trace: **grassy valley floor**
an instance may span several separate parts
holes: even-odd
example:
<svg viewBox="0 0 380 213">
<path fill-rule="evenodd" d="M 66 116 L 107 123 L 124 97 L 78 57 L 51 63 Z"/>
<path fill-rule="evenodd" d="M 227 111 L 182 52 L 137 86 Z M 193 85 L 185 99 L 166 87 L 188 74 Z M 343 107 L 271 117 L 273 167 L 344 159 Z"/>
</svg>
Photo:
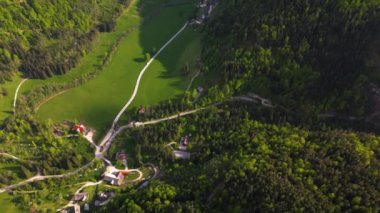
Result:
<svg viewBox="0 0 380 213">
<path fill-rule="evenodd" d="M 59 121 L 69 119 L 77 120 L 93 127 L 102 132 L 112 121 L 114 117 L 131 95 L 138 75 L 150 57 L 173 35 L 180 29 L 195 8 L 195 1 L 184 1 L 187 3 L 168 7 L 158 6 L 154 16 L 147 19 L 142 26 L 124 38 L 115 52 L 110 62 L 102 73 L 94 79 L 83 85 L 73 89 L 51 100 L 41 107 L 38 112 L 38 116 L 42 119 L 51 119 L 55 121 Z M 194 64 L 200 52 L 200 34 L 190 29 L 188 29 L 182 34 L 171 44 L 167 48 L 148 69 L 143 78 L 135 102 L 135 106 L 143 104 L 152 104 L 175 97 L 182 94 L 190 80 L 191 76 L 183 77 L 181 71 L 186 62 Z"/>
</svg>

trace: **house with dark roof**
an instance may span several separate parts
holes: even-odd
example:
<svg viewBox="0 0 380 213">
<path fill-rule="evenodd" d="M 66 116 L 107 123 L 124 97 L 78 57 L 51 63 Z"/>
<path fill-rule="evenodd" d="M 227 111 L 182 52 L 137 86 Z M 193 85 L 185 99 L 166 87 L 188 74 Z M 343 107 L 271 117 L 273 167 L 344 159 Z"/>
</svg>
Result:
<svg viewBox="0 0 380 213">
<path fill-rule="evenodd" d="M 104 181 L 108 182 L 112 185 L 120 186 L 123 183 L 124 179 L 124 174 L 122 172 L 118 172 L 116 173 L 105 173 L 103 179 Z"/>
<path fill-rule="evenodd" d="M 141 106 L 138 111 L 139 114 L 141 115 L 145 114 L 146 110 L 144 106 Z"/>
<path fill-rule="evenodd" d="M 78 193 L 74 195 L 73 200 L 75 202 L 82 202 L 86 200 L 88 195 L 87 193 Z"/>
</svg>

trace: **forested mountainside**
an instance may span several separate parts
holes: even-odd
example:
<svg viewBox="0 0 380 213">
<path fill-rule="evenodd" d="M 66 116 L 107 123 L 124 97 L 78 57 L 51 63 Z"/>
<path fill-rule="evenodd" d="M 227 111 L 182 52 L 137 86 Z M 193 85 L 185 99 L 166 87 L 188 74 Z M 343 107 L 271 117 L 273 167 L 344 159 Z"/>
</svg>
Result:
<svg viewBox="0 0 380 213">
<path fill-rule="evenodd" d="M 154 126 L 127 132 L 123 135 L 123 140 L 133 139 L 135 145 L 136 161 L 152 162 L 159 166 L 161 176 L 144 189 L 127 188 L 106 207 L 101 208 L 98 212 L 110 212 L 114 211 L 127 212 L 265 212 L 269 211 L 280 212 L 319 212 L 323 211 L 342 212 L 352 211 L 375 212 L 379 211 L 380 185 L 379 172 L 380 160 L 380 138 L 370 134 L 356 133 L 335 130 L 311 131 L 294 127 L 288 124 L 265 124 L 253 119 L 244 104 L 240 103 L 210 111 Z M 174 158 L 173 151 L 168 145 L 170 141 L 175 141 L 182 135 L 191 135 L 188 151 L 192 153 L 190 161 L 183 161 Z"/>
<path fill-rule="evenodd" d="M 356 1 L 352 0 L 326 1 L 289 0 L 285 1 L 249 0 L 235 0 L 233 1 L 222 1 L 206 28 L 206 33 L 204 51 L 205 70 L 215 71 L 223 75 L 224 79 L 223 88 L 227 93 L 253 91 L 270 98 L 279 104 L 307 111 L 332 111 L 350 113 L 356 115 L 362 115 L 366 112 L 369 101 L 367 92 L 369 81 L 379 81 L 380 69 L 368 69 L 376 67 L 366 65 L 374 51 L 379 51 L 380 47 L 375 48 L 376 43 L 380 38 L 380 2 L 369 0 Z"/>
<path fill-rule="evenodd" d="M 10 77 L 12 71 L 20 69 L 27 77 L 36 78 L 45 78 L 57 74 L 63 74 L 78 63 L 80 59 L 90 47 L 90 43 L 98 31 L 111 31 L 114 25 L 114 20 L 120 12 L 123 5 L 128 4 L 129 0 L 87 0 L 83 1 L 73 0 L 58 1 L 32 0 L 22 0 L 18 1 L 6 0 L 0 0 L 0 82 Z"/>
<path fill-rule="evenodd" d="M 99 101 L 89 101 L 81 96 L 70 95 L 61 102 L 52 103 L 56 108 L 94 113 L 90 119 L 109 117 L 109 122 L 95 127 L 85 117 L 43 120 L 21 97 L 14 113 L 0 124 L 0 181 L 0 202 L 7 211 L 9 204 L 22 211 L 34 212 L 73 211 L 79 208 L 91 212 L 373 212 L 380 212 L 380 137 L 363 125 L 366 132 L 360 132 L 358 120 L 370 110 L 371 101 L 367 91 L 380 82 L 380 62 L 375 61 L 380 55 L 380 2 L 376 0 L 233 0 L 211 1 L 143 0 L 132 6 L 141 26 L 122 48 L 139 53 L 128 57 L 120 54 L 115 62 L 123 73 L 127 65 L 119 61 L 136 62 L 127 72 L 135 75 L 127 76 L 104 72 L 121 80 L 118 84 L 125 84 L 135 89 L 118 88 L 111 77 L 99 75 L 100 83 L 93 89 L 77 87 L 79 93 L 86 91 L 86 97 L 97 93 L 122 99 L 121 110 L 115 119 L 112 114 L 113 100 L 107 101 L 99 95 Z M 90 48 L 90 44 L 97 32 L 111 30 L 122 6 L 128 4 L 129 0 L 68 0 L 62 1 L 25 0 L 18 1 L 0 0 L 0 82 L 18 69 L 31 78 L 45 78 L 57 74 L 63 74 L 73 67 Z M 186 33 L 197 33 L 197 43 L 203 35 L 202 43 L 192 48 L 203 48 L 201 58 L 196 58 L 195 76 L 190 75 L 189 62 L 185 62 L 193 52 L 183 55 L 174 42 Z M 29 100 L 53 98 L 64 86 L 52 83 L 29 93 Z M 163 84 L 177 86 L 183 81 L 144 81 L 148 79 L 173 78 L 188 77 L 191 85 L 177 93 L 172 87 L 157 88 Z M 130 45 L 151 41 L 151 37 L 160 37 L 164 45 L 161 49 L 158 41 L 143 47 L 123 48 Z M 193 11 L 195 4 L 199 4 L 199 11 L 194 11 L 193 20 L 181 27 L 186 20 L 183 11 Z M 180 29 L 174 36 L 168 32 L 158 36 L 155 32 L 169 26 L 174 29 L 177 24 Z M 155 18 L 147 19 L 141 16 L 146 3 L 153 3 L 150 9 Z M 146 103 L 146 100 L 162 95 L 160 91 L 176 95 Z M 341 118 L 345 124 L 330 122 L 321 114 Z M 124 106 L 125 98 L 115 93 L 132 94 Z M 85 107 L 72 107 L 74 102 L 84 102 Z M 110 92 L 98 93 L 106 87 L 116 87 Z M 69 88 L 76 86 L 80 80 L 74 80 Z M 166 56 L 157 54 L 165 51 L 172 52 Z M 176 69 L 179 74 L 166 75 Z M 173 54 L 184 56 L 173 60 Z M 145 71 L 156 75 L 143 75 Z M 63 102 L 73 102 L 63 107 Z M 155 63 L 164 65 L 154 68 Z M 149 54 L 158 50 L 153 57 Z"/>
</svg>

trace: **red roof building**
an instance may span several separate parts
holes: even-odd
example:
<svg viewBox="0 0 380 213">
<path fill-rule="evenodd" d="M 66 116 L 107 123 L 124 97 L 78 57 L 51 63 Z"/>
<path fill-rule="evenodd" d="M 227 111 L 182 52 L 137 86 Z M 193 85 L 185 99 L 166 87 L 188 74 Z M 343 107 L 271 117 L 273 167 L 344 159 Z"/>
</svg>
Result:
<svg viewBox="0 0 380 213">
<path fill-rule="evenodd" d="M 124 176 L 127 176 L 129 173 L 129 171 L 123 170 L 119 172 Z"/>
<path fill-rule="evenodd" d="M 141 106 L 139 110 L 138 111 L 139 114 L 145 114 L 146 110 L 145 107 Z"/>
<path fill-rule="evenodd" d="M 77 124 L 74 126 L 74 130 L 81 134 L 83 134 L 84 133 L 86 129 L 84 125 L 82 124 Z"/>
</svg>

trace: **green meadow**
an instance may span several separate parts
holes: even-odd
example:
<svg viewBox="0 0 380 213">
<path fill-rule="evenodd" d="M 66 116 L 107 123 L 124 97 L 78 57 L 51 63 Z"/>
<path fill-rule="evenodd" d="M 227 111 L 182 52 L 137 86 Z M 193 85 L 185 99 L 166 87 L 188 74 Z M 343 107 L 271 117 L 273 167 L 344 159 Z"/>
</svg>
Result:
<svg viewBox="0 0 380 213">
<path fill-rule="evenodd" d="M 1 212 L 6 213 L 16 213 L 25 212 L 25 211 L 17 207 L 12 201 L 12 196 L 9 195 L 5 193 L 4 193 L 0 195 L 0 200 Z"/>
<path fill-rule="evenodd" d="M 184 1 L 180 4 L 176 3 L 169 6 L 164 6 L 160 3 L 169 1 L 141 1 L 125 15 L 140 21 L 144 20 L 140 27 L 129 34 L 123 39 L 114 53 L 111 60 L 100 74 L 88 82 L 52 99 L 48 102 L 41 106 L 37 114 L 41 119 L 50 119 L 57 121 L 68 119 L 75 120 L 82 122 L 102 132 L 109 126 L 118 112 L 130 97 L 133 91 L 139 73 L 149 59 L 148 55 L 153 56 L 184 24 L 195 8 L 195 1 Z M 141 82 L 138 94 L 132 106 L 147 105 L 156 103 L 182 95 L 192 76 L 186 76 L 181 73 L 186 62 L 193 65 L 199 56 L 200 52 L 200 34 L 192 29 L 188 28 L 168 46 L 154 62 L 145 73 Z M 144 12 L 136 13 L 138 7 L 145 6 Z M 70 78 L 64 76 L 58 78 Z"/>
<path fill-rule="evenodd" d="M 20 76 L 14 76 L 12 80 L 13 81 L 8 81 L 3 84 L 0 84 L 0 89 L 4 88 L 7 92 L 7 94 L 8 95 L 4 96 L 0 94 L 0 121 L 4 120 L 7 117 L 11 114 L 13 110 L 13 106 L 14 94 L 18 86 L 18 85 L 22 80 Z M 1 94 L 1 89 L 0 92 Z"/>
<path fill-rule="evenodd" d="M 90 51 L 84 56 L 79 64 L 69 72 L 64 75 L 60 75 L 47 79 L 30 79 L 22 85 L 19 91 L 20 94 L 25 94 L 35 88 L 43 85 L 61 83 L 69 82 L 73 81 L 77 78 L 86 73 L 94 71 L 96 67 L 100 66 L 105 53 L 111 48 L 118 38 L 124 35 L 124 32 L 138 26 L 141 21 L 137 11 L 139 1 L 135 0 L 128 8 L 124 10 L 121 16 L 117 20 L 117 24 L 114 31 L 101 33 L 94 40 L 91 51 Z M 19 74 L 12 79 L 12 80 L 0 85 L 0 89 L 4 88 L 8 91 L 8 96 L 0 96 L 0 121 L 9 116 L 13 110 L 13 106 L 14 94 L 18 85 L 21 81 L 21 74 Z M 141 0 L 147 2 L 147 1 Z"/>
</svg>

